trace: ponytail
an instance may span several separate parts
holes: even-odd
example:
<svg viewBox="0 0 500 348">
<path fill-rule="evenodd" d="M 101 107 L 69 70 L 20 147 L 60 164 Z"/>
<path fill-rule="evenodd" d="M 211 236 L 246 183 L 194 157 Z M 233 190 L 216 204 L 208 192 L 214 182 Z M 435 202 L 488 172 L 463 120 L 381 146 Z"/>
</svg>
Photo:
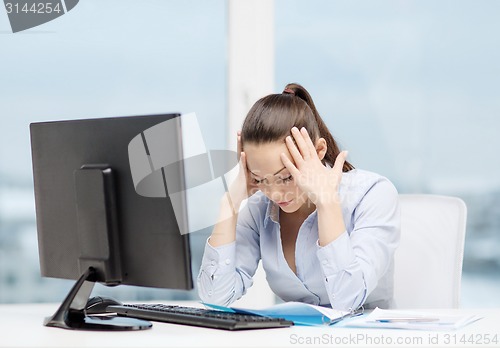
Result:
<svg viewBox="0 0 500 348">
<path fill-rule="evenodd" d="M 293 83 L 287 85 L 282 94 L 273 94 L 263 97 L 254 104 L 248 113 L 244 121 L 241 132 L 241 140 L 242 146 L 245 142 L 258 144 L 276 141 L 284 141 L 285 137 L 289 135 L 292 127 L 302 128 L 306 128 L 313 142 L 320 138 L 324 138 L 327 146 L 327 151 L 322 161 L 325 164 L 334 165 L 336 159 L 340 152 L 339 147 L 318 112 L 310 95 L 305 88 L 298 84 Z M 344 173 L 355 168 L 350 163 L 346 161 L 343 167 Z"/>
<path fill-rule="evenodd" d="M 327 151 L 323 160 L 325 162 L 332 166 L 333 166 L 338 155 L 341 152 L 336 142 L 328 128 L 320 116 L 316 108 L 311 96 L 307 90 L 302 86 L 298 84 L 294 83 L 290 83 L 284 88 L 283 94 L 288 94 L 293 95 L 305 101 L 311 110 L 313 114 L 319 129 L 319 136 L 325 139 L 327 146 Z M 343 172 L 347 172 L 353 169 L 355 167 L 346 160 L 343 166 Z"/>
</svg>

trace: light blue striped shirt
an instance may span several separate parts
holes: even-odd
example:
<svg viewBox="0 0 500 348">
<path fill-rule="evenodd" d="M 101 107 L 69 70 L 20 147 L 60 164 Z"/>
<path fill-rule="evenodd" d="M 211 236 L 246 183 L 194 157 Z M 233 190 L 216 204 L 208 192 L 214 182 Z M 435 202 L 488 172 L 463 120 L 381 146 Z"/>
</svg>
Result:
<svg viewBox="0 0 500 348">
<path fill-rule="evenodd" d="M 261 259 L 270 288 L 284 301 L 297 301 L 344 310 L 356 309 L 362 305 L 366 308 L 380 307 L 385 308 L 391 307 L 393 295 L 394 252 L 400 239 L 400 215 L 397 191 L 389 180 L 375 173 L 356 169 L 343 174 L 339 189 L 339 194 L 346 231 L 335 240 L 321 248 L 318 243 L 317 211 L 312 212 L 302 224 L 297 237 L 295 253 L 296 275 L 290 268 L 283 254 L 280 234 L 279 207 L 260 192 L 250 197 L 246 206 L 240 211 L 236 229 L 236 242 L 213 248 L 207 241 L 198 280 L 199 294 L 203 301 L 227 306 L 241 297 L 253 283 L 252 278 Z"/>
</svg>

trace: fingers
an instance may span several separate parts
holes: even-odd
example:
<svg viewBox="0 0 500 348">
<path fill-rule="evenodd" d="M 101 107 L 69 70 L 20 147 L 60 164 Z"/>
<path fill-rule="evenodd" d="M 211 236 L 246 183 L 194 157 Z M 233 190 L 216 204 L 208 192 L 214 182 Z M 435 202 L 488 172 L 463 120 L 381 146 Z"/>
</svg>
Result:
<svg viewBox="0 0 500 348">
<path fill-rule="evenodd" d="M 300 168 L 301 164 L 305 161 L 302 155 L 293 141 L 290 135 L 285 138 L 286 145 L 292 157 L 295 162 Z"/>
<path fill-rule="evenodd" d="M 248 176 L 247 161 L 245 152 L 240 152 L 240 159 L 239 164 L 240 162 L 240 168 L 242 172 L 244 174 L 248 182 Z"/>
<path fill-rule="evenodd" d="M 282 162 L 285 166 L 290 172 L 290 173 L 294 178 L 298 178 L 300 174 L 300 172 L 298 169 L 294 164 L 285 154 L 286 153 L 281 153 L 281 158 Z"/>
<path fill-rule="evenodd" d="M 248 173 L 246 159 L 246 155 L 244 152 L 240 152 L 239 155 L 239 166 L 240 174 L 248 183 Z"/>
<path fill-rule="evenodd" d="M 309 159 L 311 156 L 311 154 L 303 134 L 299 131 L 297 127 L 293 127 L 291 130 L 292 135 L 303 158 L 305 160 Z M 304 126 L 302 130 L 305 130 Z M 307 132 L 306 130 L 307 138 L 308 136 Z"/>
<path fill-rule="evenodd" d="M 240 152 L 239 155 L 240 159 L 239 163 L 240 161 L 241 168 L 246 174 L 247 170 L 246 156 L 245 152 Z"/>
<path fill-rule="evenodd" d="M 342 151 L 336 157 L 334 165 L 332 169 L 335 173 L 341 175 L 343 170 L 343 168 L 346 158 L 348 154 L 348 151 Z"/>
<path fill-rule="evenodd" d="M 241 131 L 239 131 L 241 130 L 237 131 L 237 150 L 238 160 L 240 159 L 240 155 L 242 151 L 241 140 Z"/>
<path fill-rule="evenodd" d="M 293 159 L 299 168 L 303 162 L 308 160 L 317 156 L 316 148 L 305 127 L 302 127 L 300 132 L 297 127 L 293 127 L 291 131 L 293 138 L 293 140 L 291 136 L 286 137 L 285 141 L 288 149 L 291 154 Z M 293 141 L 295 139 L 295 144 Z"/>
<path fill-rule="evenodd" d="M 316 153 L 316 148 L 312 141 L 305 127 L 302 127 L 300 131 L 301 134 L 304 139 L 305 142 L 308 150 L 311 156 L 313 156 L 318 153 Z"/>
<path fill-rule="evenodd" d="M 240 155 L 241 169 L 245 175 L 246 182 L 247 188 L 247 193 L 248 197 L 256 193 L 259 189 L 257 185 L 253 184 L 251 179 L 250 178 L 248 173 L 246 160 L 246 156 L 245 152 L 241 152 Z"/>
</svg>

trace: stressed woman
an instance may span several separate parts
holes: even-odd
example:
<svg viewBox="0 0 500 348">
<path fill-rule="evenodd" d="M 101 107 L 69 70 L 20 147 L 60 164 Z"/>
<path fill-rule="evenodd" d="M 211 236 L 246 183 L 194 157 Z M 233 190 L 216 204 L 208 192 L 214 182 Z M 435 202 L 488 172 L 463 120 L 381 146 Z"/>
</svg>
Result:
<svg viewBox="0 0 500 348">
<path fill-rule="evenodd" d="M 198 279 L 199 294 L 204 302 L 228 305 L 243 296 L 252 284 L 252 278 L 261 259 L 271 289 L 284 301 L 296 301 L 325 306 L 341 310 L 354 310 L 361 306 L 387 308 L 392 305 L 393 289 L 393 260 L 400 234 L 400 222 L 397 191 L 388 179 L 374 173 L 356 169 L 346 160 L 347 152 L 341 151 L 316 109 L 309 93 L 299 84 L 288 84 L 282 94 L 271 94 L 257 101 L 248 113 L 238 137 L 240 156 L 240 175 L 220 202 L 220 218 L 207 242 Z M 248 198 L 245 207 L 240 205 Z"/>
</svg>

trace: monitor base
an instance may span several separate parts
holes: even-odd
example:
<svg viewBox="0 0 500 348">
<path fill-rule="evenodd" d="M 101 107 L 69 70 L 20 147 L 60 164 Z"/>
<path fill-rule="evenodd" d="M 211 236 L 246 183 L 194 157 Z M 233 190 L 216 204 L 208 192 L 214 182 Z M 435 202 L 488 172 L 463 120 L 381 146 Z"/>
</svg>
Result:
<svg viewBox="0 0 500 348">
<path fill-rule="evenodd" d="M 152 324 L 148 321 L 138 319 L 121 317 L 113 315 L 98 315 L 86 316 L 85 308 L 91 292 L 95 284 L 96 272 L 91 266 L 81 276 L 70 291 L 54 315 L 45 319 L 43 326 L 77 330 L 121 331 L 142 330 L 151 328 Z"/>
</svg>

